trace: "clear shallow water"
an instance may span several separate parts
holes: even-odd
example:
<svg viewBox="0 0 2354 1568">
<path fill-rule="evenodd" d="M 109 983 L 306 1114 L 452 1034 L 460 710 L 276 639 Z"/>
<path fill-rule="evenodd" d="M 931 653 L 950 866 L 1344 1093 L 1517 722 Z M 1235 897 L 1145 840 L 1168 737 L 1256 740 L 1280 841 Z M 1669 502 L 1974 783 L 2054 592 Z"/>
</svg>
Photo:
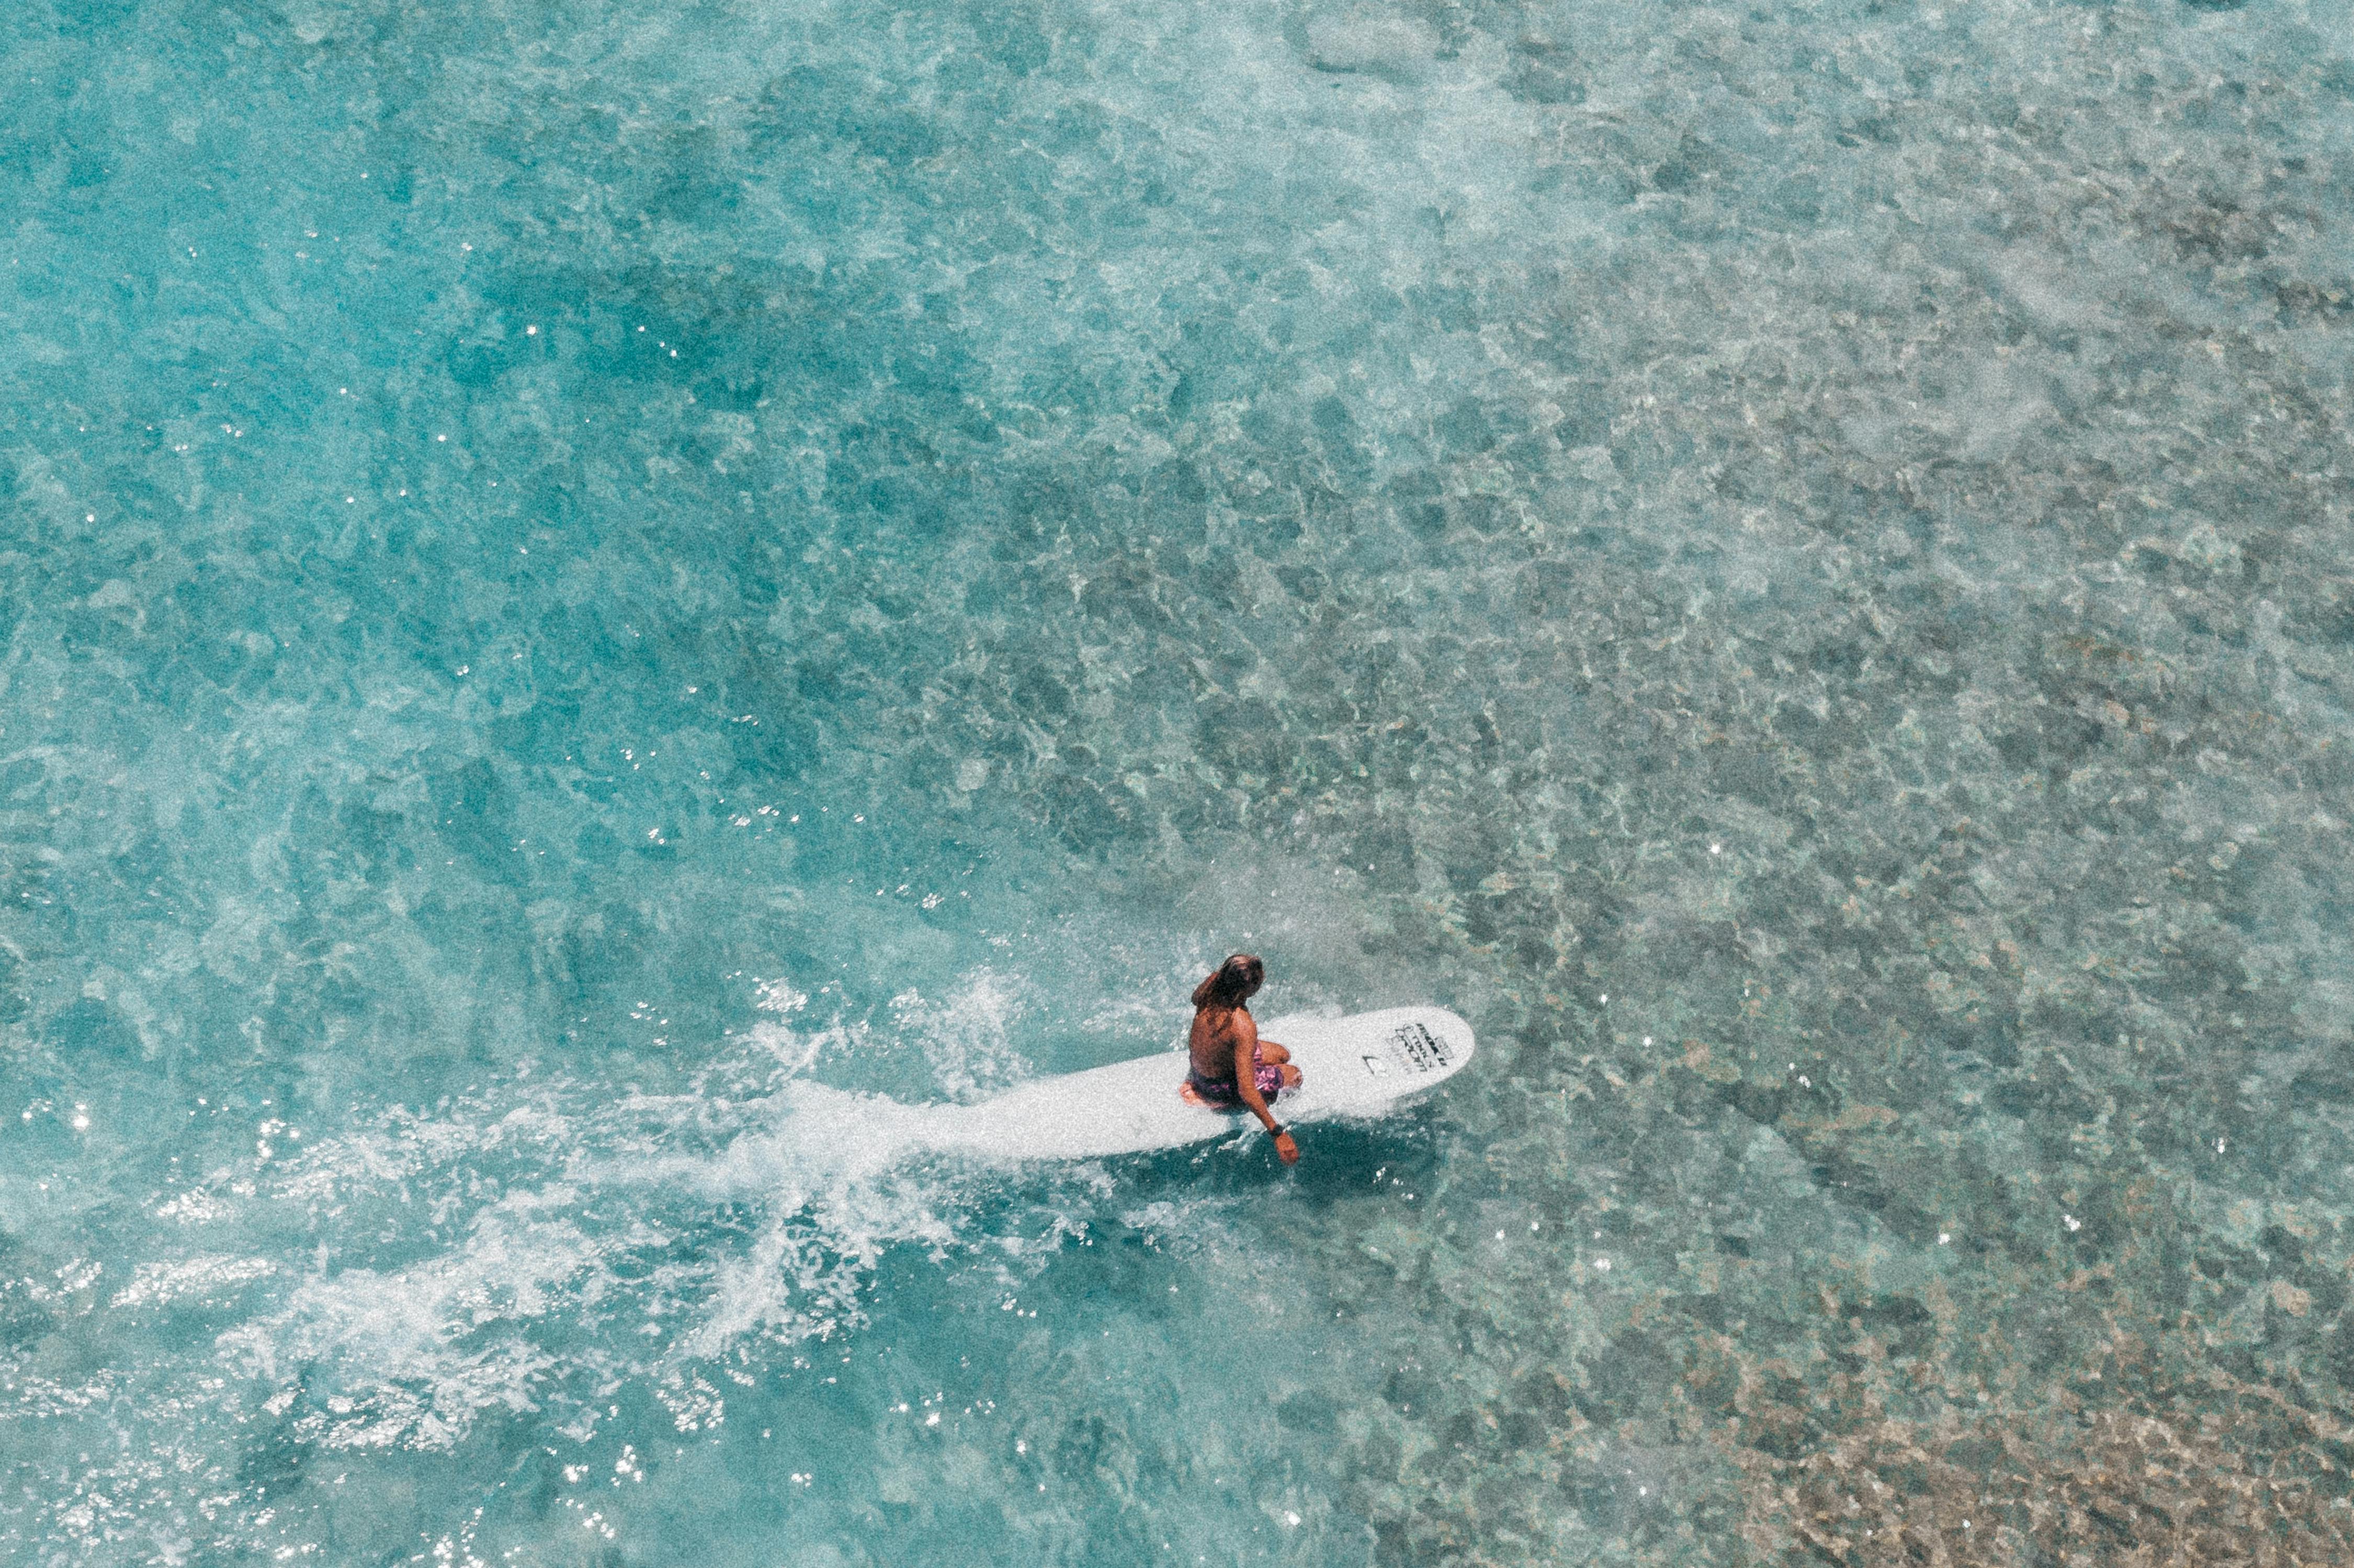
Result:
<svg viewBox="0 0 2354 1568">
<path fill-rule="evenodd" d="M 2250 6 L 950 8 L 37 5 L 1 21 L 7 500 L 0 541 L 0 1548 L 25 1563 L 1899 1563 L 2346 1552 L 2349 1218 L 2347 369 L 2354 335 L 2349 11 Z M 876 1160 L 843 1093 L 955 1098 L 1161 1046 L 1201 967 L 1243 941 L 1269 956 L 1272 1009 L 1439 1000 L 1474 1021 L 1486 1070 L 1380 1130 L 1315 1133 L 1295 1174 L 1244 1146 L 1043 1173 Z"/>
</svg>

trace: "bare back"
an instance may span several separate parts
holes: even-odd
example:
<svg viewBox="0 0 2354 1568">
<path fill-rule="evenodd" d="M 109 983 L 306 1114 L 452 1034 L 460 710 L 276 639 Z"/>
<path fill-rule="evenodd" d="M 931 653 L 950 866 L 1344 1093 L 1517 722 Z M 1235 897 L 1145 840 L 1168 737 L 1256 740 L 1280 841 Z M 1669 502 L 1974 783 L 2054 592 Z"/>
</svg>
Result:
<svg viewBox="0 0 2354 1568">
<path fill-rule="evenodd" d="M 1246 1006 L 1222 1007 L 1212 1004 L 1196 1010 L 1189 1035 L 1189 1054 L 1193 1070 L 1206 1079 L 1236 1078 L 1238 1063 L 1247 1064 L 1257 1043 L 1257 1026 Z"/>
</svg>

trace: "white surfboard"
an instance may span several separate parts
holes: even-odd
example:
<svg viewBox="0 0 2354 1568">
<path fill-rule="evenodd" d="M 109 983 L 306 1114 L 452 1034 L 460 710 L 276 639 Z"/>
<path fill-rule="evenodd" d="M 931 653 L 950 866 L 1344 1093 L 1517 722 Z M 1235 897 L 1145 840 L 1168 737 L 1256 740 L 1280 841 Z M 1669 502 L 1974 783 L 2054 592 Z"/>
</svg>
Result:
<svg viewBox="0 0 2354 1568">
<path fill-rule="evenodd" d="M 1189 1065 L 1182 1048 L 1076 1074 L 1035 1080 L 976 1105 L 927 1107 L 917 1139 L 928 1146 L 1000 1159 L 1087 1159 L 1178 1147 L 1258 1127 L 1248 1111 L 1200 1107 L 1180 1095 Z M 1459 1072 L 1475 1052 L 1473 1034 L 1466 1021 L 1443 1009 L 1421 1005 L 1335 1018 L 1284 1017 L 1261 1025 L 1261 1035 L 1289 1048 L 1302 1085 L 1272 1106 L 1285 1124 L 1380 1118 Z"/>
</svg>

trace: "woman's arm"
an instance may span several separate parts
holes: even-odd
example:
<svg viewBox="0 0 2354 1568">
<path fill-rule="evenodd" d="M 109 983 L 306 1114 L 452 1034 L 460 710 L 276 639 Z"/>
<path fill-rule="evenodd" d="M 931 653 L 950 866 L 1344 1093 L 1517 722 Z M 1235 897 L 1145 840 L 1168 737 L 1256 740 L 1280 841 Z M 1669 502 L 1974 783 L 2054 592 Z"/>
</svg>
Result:
<svg viewBox="0 0 2354 1568">
<path fill-rule="evenodd" d="M 1235 1086 L 1241 1099 L 1274 1137 L 1277 1151 L 1285 1164 L 1297 1163 L 1299 1150 L 1289 1132 L 1280 1127 L 1257 1085 L 1257 1036 L 1255 1023 L 1246 1012 L 1238 1010 L 1234 1022 Z"/>
</svg>

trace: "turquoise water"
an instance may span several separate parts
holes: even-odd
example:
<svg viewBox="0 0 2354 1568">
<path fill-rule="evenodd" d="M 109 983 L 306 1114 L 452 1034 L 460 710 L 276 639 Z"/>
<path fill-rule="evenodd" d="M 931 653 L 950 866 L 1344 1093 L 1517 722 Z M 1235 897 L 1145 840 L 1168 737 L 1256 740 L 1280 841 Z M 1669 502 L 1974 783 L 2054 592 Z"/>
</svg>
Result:
<svg viewBox="0 0 2354 1568">
<path fill-rule="evenodd" d="M 0 24 L 0 1559 L 13 1563 L 1079 1564 L 2030 1563 L 2354 1553 L 2354 1026 L 2349 398 L 2354 294 L 2354 9 L 2328 3 L 1191 5 L 31 0 Z M 1290 1172 L 1259 1141 L 1034 1171 L 877 1157 L 856 1095 L 953 1100 L 1171 1044 L 1199 973 L 1244 945 L 1268 958 L 1264 1013 L 1437 1001 L 1479 1030 L 1476 1070 L 1378 1128 L 1311 1129 Z"/>
</svg>

